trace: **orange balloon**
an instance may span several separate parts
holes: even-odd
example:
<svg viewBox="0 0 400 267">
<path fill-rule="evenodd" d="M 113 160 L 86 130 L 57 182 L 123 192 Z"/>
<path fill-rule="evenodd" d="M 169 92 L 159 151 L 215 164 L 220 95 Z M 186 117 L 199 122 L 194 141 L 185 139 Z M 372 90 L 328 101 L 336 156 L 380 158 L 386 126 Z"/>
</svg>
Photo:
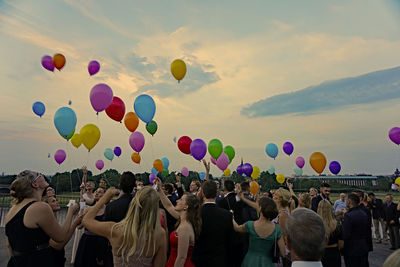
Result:
<svg viewBox="0 0 400 267">
<path fill-rule="evenodd" d="M 59 54 L 55 54 L 53 57 L 52 61 L 54 66 L 60 71 L 64 66 L 66 62 L 66 60 L 64 56 L 65 55 Z"/>
<path fill-rule="evenodd" d="M 258 193 L 259 191 L 259 184 L 257 182 L 253 181 L 251 182 L 250 183 L 250 192 L 254 195 Z"/>
<path fill-rule="evenodd" d="M 134 132 L 137 128 L 139 123 L 139 120 L 136 114 L 132 112 L 128 112 L 125 116 L 124 121 L 124 123 L 126 127 L 130 132 Z"/>
<path fill-rule="evenodd" d="M 310 157 L 310 164 L 315 171 L 319 174 L 321 174 L 325 168 L 327 161 L 325 155 L 320 152 L 314 152 Z"/>
<path fill-rule="evenodd" d="M 132 153 L 131 157 L 132 161 L 138 164 L 140 164 L 141 158 L 139 154 L 140 153 L 135 152 L 133 153 Z"/>
<path fill-rule="evenodd" d="M 153 166 L 160 174 L 163 170 L 163 163 L 160 159 L 156 159 L 153 164 Z"/>
</svg>

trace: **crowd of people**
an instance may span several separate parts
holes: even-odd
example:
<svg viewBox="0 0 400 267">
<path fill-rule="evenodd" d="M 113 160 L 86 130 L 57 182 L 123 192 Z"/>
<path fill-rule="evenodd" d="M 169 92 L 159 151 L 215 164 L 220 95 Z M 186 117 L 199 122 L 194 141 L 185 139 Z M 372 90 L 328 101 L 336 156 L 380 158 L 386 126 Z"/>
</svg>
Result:
<svg viewBox="0 0 400 267">
<path fill-rule="evenodd" d="M 84 167 L 79 204 L 70 201 L 66 218 L 61 226 L 57 220 L 57 213 L 60 209 L 55 190 L 51 188 L 42 174 L 32 171 L 21 172 L 10 186 L 10 194 L 15 200 L 6 217 L 6 242 L 10 255 L 8 266 L 65 266 L 65 246 L 74 235 L 72 255 L 74 266 L 163 266 L 174 267 L 185 266 L 258 266 L 262 267 L 277 266 L 342 266 L 342 260 L 348 267 L 369 266 L 368 255 L 373 249 L 372 225 L 375 227 L 375 243 L 391 243 L 391 249 L 398 250 L 385 261 L 384 266 L 392 266 L 400 261 L 399 215 L 400 205 L 394 204 L 392 195 L 387 194 L 384 202 L 371 193 L 367 194 L 358 189 L 348 194 L 342 193 L 335 203 L 330 202 L 330 184 L 322 183 L 318 191 L 311 187 L 308 192 L 296 194 L 290 181 L 275 190 L 270 190 L 261 194 L 251 195 L 248 181 L 237 184 L 230 180 L 209 180 L 209 163 L 203 161 L 206 171 L 205 181 L 192 181 L 187 192 L 181 181 L 181 176 L 176 174 L 176 184 L 164 183 L 157 177 L 152 185 L 137 180 L 132 172 L 125 172 L 121 175 L 118 189 L 108 186 L 106 180 L 102 179 L 97 189 L 92 181 L 86 181 L 86 169 Z"/>
</svg>

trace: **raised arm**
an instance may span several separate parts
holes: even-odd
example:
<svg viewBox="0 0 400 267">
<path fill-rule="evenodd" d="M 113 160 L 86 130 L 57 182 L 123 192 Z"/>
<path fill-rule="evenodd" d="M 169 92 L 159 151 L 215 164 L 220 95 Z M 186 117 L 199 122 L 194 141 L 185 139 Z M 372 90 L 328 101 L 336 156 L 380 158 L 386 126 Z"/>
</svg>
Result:
<svg viewBox="0 0 400 267">
<path fill-rule="evenodd" d="M 297 197 L 293 190 L 293 183 L 288 182 L 290 181 L 290 178 L 288 178 L 286 182 L 287 187 L 288 187 L 291 194 L 293 196 Z"/>
<path fill-rule="evenodd" d="M 238 195 L 243 202 L 249 206 L 255 209 L 256 210 L 258 210 L 258 204 L 255 202 L 249 200 L 244 197 L 243 193 L 239 193 Z"/>
<path fill-rule="evenodd" d="M 175 174 L 176 179 L 176 183 L 177 187 L 178 198 L 181 198 L 185 192 L 185 188 L 182 186 L 181 179 L 181 175 L 179 174 Z"/>
<path fill-rule="evenodd" d="M 175 209 L 171 202 L 167 197 L 164 192 L 161 188 L 162 184 L 161 185 L 161 180 L 158 178 L 156 179 L 157 183 L 157 191 L 158 193 L 163 206 L 168 212 L 172 216 L 176 219 L 179 219 L 180 215 L 179 214 Z"/>
<path fill-rule="evenodd" d="M 76 228 L 81 222 L 83 215 L 77 215 L 75 219 L 72 223 L 68 231 L 66 239 L 62 242 L 57 242 L 51 239 L 50 242 L 51 247 L 52 247 L 57 250 L 62 250 L 69 241 L 74 233 L 74 232 Z"/>
<path fill-rule="evenodd" d="M 204 180 L 205 181 L 207 181 L 209 179 L 210 163 L 211 162 L 207 162 L 204 158 L 202 161 L 204 165 L 206 170 L 206 174 Z"/>
<path fill-rule="evenodd" d="M 242 225 L 238 225 L 234 219 L 235 218 L 232 218 L 233 226 L 234 230 L 237 232 L 242 233 L 246 233 L 247 231 L 244 224 Z"/>
</svg>

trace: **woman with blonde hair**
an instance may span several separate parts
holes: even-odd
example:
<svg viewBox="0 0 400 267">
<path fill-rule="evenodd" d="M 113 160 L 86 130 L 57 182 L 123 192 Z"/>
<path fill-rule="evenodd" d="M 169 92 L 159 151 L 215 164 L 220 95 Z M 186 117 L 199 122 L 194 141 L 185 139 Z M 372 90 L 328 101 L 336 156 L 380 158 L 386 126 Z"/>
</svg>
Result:
<svg viewBox="0 0 400 267">
<path fill-rule="evenodd" d="M 136 193 L 130 204 L 126 217 L 120 223 L 110 222 L 102 222 L 95 220 L 96 213 L 103 205 L 111 200 L 118 191 L 114 188 L 108 189 L 104 196 L 95 204 L 83 218 L 83 224 L 87 229 L 93 233 L 107 238 L 111 243 L 114 262 L 114 266 L 141 266 L 145 267 L 149 266 L 160 267 L 165 265 L 166 260 L 167 248 L 165 236 L 165 232 L 160 225 L 159 214 L 159 197 L 156 191 L 150 187 L 144 187 Z"/>
<path fill-rule="evenodd" d="M 334 217 L 334 213 L 333 208 L 331 204 L 328 200 L 321 200 L 318 205 L 318 208 L 317 212 L 323 220 L 327 231 L 328 242 L 326 246 L 324 255 L 321 261 L 324 267 L 336 266 L 339 267 L 341 266 L 341 256 L 339 250 L 343 247 L 342 232 L 341 226 L 337 222 L 337 221 Z"/>
<path fill-rule="evenodd" d="M 311 197 L 309 193 L 301 193 L 299 196 L 299 207 L 307 208 L 310 209 L 311 205 Z"/>
</svg>

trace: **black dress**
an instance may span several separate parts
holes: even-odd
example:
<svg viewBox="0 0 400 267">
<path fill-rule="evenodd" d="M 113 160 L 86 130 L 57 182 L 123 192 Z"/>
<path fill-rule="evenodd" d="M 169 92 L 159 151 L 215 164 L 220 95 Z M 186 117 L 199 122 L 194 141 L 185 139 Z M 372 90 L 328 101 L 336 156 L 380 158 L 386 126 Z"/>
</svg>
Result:
<svg viewBox="0 0 400 267">
<path fill-rule="evenodd" d="M 321 261 L 323 266 L 326 267 L 340 267 L 341 265 L 341 257 L 340 252 L 338 247 L 333 247 L 329 248 L 326 248 L 325 251 L 324 255 Z M 335 230 L 330 234 L 328 242 L 328 246 L 330 245 L 337 244 L 340 238 L 341 241 L 342 237 L 342 229 L 341 225 L 338 224 Z"/>
<path fill-rule="evenodd" d="M 51 250 L 53 255 L 54 267 L 61 267 L 65 266 L 66 259 L 65 256 L 65 250 L 63 247 L 62 250 L 58 250 L 52 247 L 51 246 Z"/>
<path fill-rule="evenodd" d="M 32 201 L 23 207 L 5 226 L 5 232 L 12 250 L 12 256 L 9 261 L 7 266 L 10 267 L 48 267 L 53 267 L 53 260 L 51 250 L 49 244 L 50 237 L 40 228 L 28 228 L 24 225 L 23 221 L 25 213 L 28 207 L 36 201 Z"/>
</svg>

